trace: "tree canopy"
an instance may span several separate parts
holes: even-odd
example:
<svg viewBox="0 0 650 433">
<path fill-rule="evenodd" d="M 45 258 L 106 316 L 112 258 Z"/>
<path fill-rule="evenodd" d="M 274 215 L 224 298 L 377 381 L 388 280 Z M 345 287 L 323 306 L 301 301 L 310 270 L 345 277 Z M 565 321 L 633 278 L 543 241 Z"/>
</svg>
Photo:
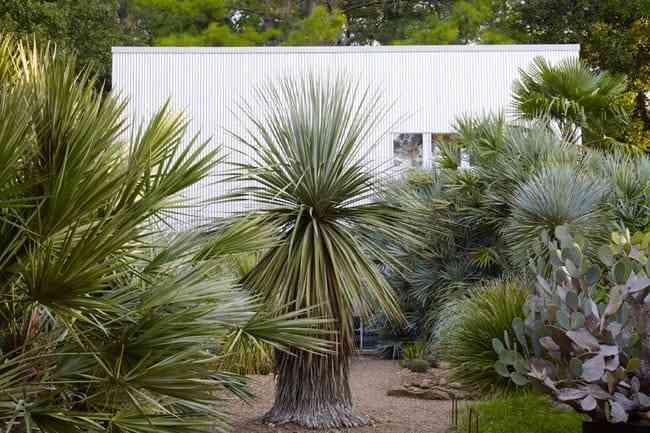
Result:
<svg viewBox="0 0 650 433">
<path fill-rule="evenodd" d="M 81 66 L 92 64 L 99 68 L 100 78 L 110 84 L 110 47 L 118 45 L 233 46 L 288 45 L 417 44 L 515 43 L 580 43 L 582 60 L 596 70 L 627 75 L 627 93 L 620 100 L 632 116 L 623 134 L 626 141 L 640 143 L 640 148 L 650 148 L 650 12 L 650 0 L 353 0 L 84 0 L 4 0 L 0 6 L 0 28 L 19 35 L 55 41 L 62 48 L 76 51 Z"/>
<path fill-rule="evenodd" d="M 145 35 L 133 21 L 120 19 L 120 5 L 117 0 L 60 0 L 56 1 L 38 0 L 3 0 L 0 4 L 0 29 L 4 32 L 9 32 L 41 42 L 54 41 L 60 49 L 75 51 L 82 66 L 93 65 L 97 70 L 100 79 L 110 84 L 111 47 L 121 45 L 141 45 L 147 42 Z"/>
</svg>

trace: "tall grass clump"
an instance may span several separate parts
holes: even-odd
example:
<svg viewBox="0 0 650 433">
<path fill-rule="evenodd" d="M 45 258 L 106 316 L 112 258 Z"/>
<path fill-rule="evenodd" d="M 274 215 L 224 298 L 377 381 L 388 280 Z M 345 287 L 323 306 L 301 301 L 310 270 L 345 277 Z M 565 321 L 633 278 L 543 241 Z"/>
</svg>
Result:
<svg viewBox="0 0 650 433">
<path fill-rule="evenodd" d="M 524 308 L 529 292 L 519 279 L 504 279 L 494 281 L 469 291 L 466 296 L 451 301 L 442 308 L 442 314 L 437 326 L 436 346 L 440 359 L 450 364 L 450 381 L 458 383 L 464 387 L 481 395 L 513 390 L 514 386 L 495 372 L 494 364 L 499 357 L 492 346 L 493 338 L 502 338 L 505 332 L 511 329 L 513 318 L 524 318 Z"/>
</svg>

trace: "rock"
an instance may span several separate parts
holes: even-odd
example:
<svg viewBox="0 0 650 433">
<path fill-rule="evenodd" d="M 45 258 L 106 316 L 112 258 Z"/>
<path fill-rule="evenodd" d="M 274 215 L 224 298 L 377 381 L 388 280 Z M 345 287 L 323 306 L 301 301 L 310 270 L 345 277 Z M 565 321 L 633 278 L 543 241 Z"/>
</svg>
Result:
<svg viewBox="0 0 650 433">
<path fill-rule="evenodd" d="M 388 395 L 392 396 L 424 399 L 429 400 L 448 400 L 454 398 L 461 400 L 472 400 L 476 398 L 472 393 L 465 390 L 459 383 L 449 382 L 448 371 L 441 369 L 431 369 L 425 373 L 416 373 L 406 370 L 402 370 L 399 375 L 400 379 L 400 385 L 388 391 Z"/>
<path fill-rule="evenodd" d="M 449 395 L 447 391 L 443 389 L 438 388 L 424 389 L 412 387 L 409 388 L 405 387 L 400 387 L 391 389 L 387 393 L 387 395 L 397 397 L 403 397 L 420 399 L 429 400 L 449 400 Z"/>
<path fill-rule="evenodd" d="M 442 361 L 438 363 L 438 368 L 441 369 L 446 370 L 450 369 L 450 364 L 447 362 Z"/>
</svg>

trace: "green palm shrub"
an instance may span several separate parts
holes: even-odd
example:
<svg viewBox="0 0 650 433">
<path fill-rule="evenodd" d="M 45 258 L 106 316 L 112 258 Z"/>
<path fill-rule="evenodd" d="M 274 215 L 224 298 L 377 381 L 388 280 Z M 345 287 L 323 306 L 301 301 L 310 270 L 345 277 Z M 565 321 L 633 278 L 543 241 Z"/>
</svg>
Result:
<svg viewBox="0 0 650 433">
<path fill-rule="evenodd" d="M 337 352 L 324 359 L 304 350 L 296 350 L 290 355 L 276 352 L 277 385 L 275 403 L 264 419 L 273 423 L 293 422 L 311 428 L 334 428 L 356 426 L 368 421 L 352 412 L 348 361 L 353 349 L 353 312 L 367 318 L 372 312 L 383 311 L 394 320 L 402 317 L 396 297 L 375 263 L 376 258 L 388 264 L 393 262 L 376 241 L 377 233 L 392 238 L 412 238 L 407 226 L 408 215 L 385 203 L 372 201 L 377 186 L 361 146 L 385 113 L 378 94 L 360 88 L 346 77 L 333 77 L 321 80 L 309 76 L 302 78 L 290 78 L 259 88 L 259 101 L 268 115 L 259 120 L 257 112 L 244 108 L 244 114 L 252 126 L 246 135 L 237 137 L 244 148 L 250 151 L 251 161 L 238 167 L 244 174 L 239 178 L 251 185 L 243 188 L 238 196 L 258 205 L 260 210 L 254 214 L 265 224 L 278 230 L 280 240 L 266 252 L 244 280 L 244 284 L 268 302 L 289 313 L 308 308 L 312 314 L 329 320 L 322 328 L 324 336 L 336 345 Z"/>
<path fill-rule="evenodd" d="M 260 374 L 270 374 L 273 369 L 273 346 L 237 329 L 228 332 L 223 341 L 223 351 L 227 355 L 221 358 L 220 368 L 227 371 L 243 375 Z M 258 250 L 251 248 L 254 252 L 229 255 L 224 265 L 230 272 L 234 273 L 238 281 L 243 280 L 259 261 L 264 250 L 270 246 L 273 240 L 267 237 L 268 244 L 261 244 L 262 249 Z M 258 232 L 255 237 L 258 243 L 263 239 Z M 213 258 L 213 251 L 208 255 Z M 260 317 L 264 314 L 260 311 Z M 221 258 L 217 256 L 218 261 Z"/>
<path fill-rule="evenodd" d="M 402 351 L 402 359 L 408 361 L 416 359 L 422 359 L 425 353 L 426 347 L 422 342 L 412 342 L 414 343 L 409 343 L 405 345 Z"/>
<path fill-rule="evenodd" d="M 187 122 L 164 107 L 126 139 L 125 101 L 97 91 L 96 78 L 90 69 L 76 74 L 75 58 L 56 51 L 22 44 L 5 35 L 0 37 L 0 171 L 3 181 L 0 187 L 0 414 L 3 431 L 58 433 L 65 432 L 162 432 L 191 433 L 227 430 L 227 417 L 219 402 L 224 393 L 247 396 L 242 378 L 219 369 L 224 336 L 233 331 L 281 349 L 302 344 L 311 350 L 324 351 L 326 345 L 314 337 L 310 327 L 319 322 L 308 322 L 297 313 L 266 319 L 257 316 L 258 305 L 232 281 L 220 276 L 216 262 L 200 259 L 201 234 L 162 235 L 157 227 L 164 219 L 190 205 L 178 194 L 207 175 L 219 160 L 199 142 L 181 147 Z M 217 232 L 210 247 L 214 258 L 226 256 L 254 244 L 243 230 Z"/>
<path fill-rule="evenodd" d="M 629 119 L 629 115 L 624 108 L 622 99 L 626 91 L 626 77 L 593 70 L 590 66 L 577 58 L 561 60 L 557 65 L 552 65 L 542 58 L 536 58 L 529 70 L 520 70 L 520 77 L 513 86 L 513 109 L 521 118 L 529 120 L 545 115 L 556 122 L 562 132 L 573 141 L 579 139 L 579 129 L 582 130 L 582 143 L 588 146 L 604 148 L 622 145 L 617 140 Z"/>
<path fill-rule="evenodd" d="M 463 297 L 450 302 L 441 309 L 444 313 L 437 325 L 439 329 L 436 347 L 439 359 L 450 364 L 450 381 L 456 382 L 480 395 L 509 391 L 514 388 L 511 382 L 497 374 L 493 364 L 500 358 L 492 345 L 493 338 L 502 338 L 511 328 L 512 321 L 517 317 L 524 318 L 524 308 L 529 292 L 521 281 L 514 279 L 505 279 L 491 282 L 470 291 Z"/>
<path fill-rule="evenodd" d="M 598 161 L 594 169 L 595 175 L 603 179 L 608 179 L 609 188 L 607 200 L 607 205 L 615 216 L 616 220 L 633 232 L 646 230 L 650 224 L 650 214 L 649 210 L 650 198 L 650 160 L 647 156 L 631 155 L 619 153 L 610 153 L 605 155 Z"/>
<path fill-rule="evenodd" d="M 242 375 L 264 375 L 273 372 L 273 346 L 260 341 L 256 338 L 252 338 L 248 335 L 237 330 L 233 330 L 223 338 L 223 349 L 226 355 L 222 359 L 219 366 L 222 370 Z"/>
</svg>

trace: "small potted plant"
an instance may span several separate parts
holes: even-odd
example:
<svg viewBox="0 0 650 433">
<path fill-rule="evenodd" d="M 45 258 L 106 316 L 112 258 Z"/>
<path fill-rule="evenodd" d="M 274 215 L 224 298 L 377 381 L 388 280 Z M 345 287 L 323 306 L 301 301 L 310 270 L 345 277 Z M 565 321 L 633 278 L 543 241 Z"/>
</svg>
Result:
<svg viewBox="0 0 650 433">
<path fill-rule="evenodd" d="M 600 255 L 603 266 L 593 264 L 586 258 L 580 245 L 570 235 L 567 227 L 559 227 L 555 234 L 556 241 L 550 241 L 549 257 L 536 261 L 537 290 L 528 302 L 526 320 L 517 319 L 513 320 L 512 333 L 493 341 L 494 350 L 500 355 L 494 367 L 499 374 L 510 378 L 518 385 L 531 384 L 550 394 L 555 399 L 590 417 L 583 425 L 583 433 L 650 433 L 650 325 L 650 277 L 650 265 L 645 236 L 632 238 L 627 230 L 612 234 L 612 245 L 601 250 Z M 599 296 L 608 299 L 607 303 L 596 302 Z"/>
</svg>

